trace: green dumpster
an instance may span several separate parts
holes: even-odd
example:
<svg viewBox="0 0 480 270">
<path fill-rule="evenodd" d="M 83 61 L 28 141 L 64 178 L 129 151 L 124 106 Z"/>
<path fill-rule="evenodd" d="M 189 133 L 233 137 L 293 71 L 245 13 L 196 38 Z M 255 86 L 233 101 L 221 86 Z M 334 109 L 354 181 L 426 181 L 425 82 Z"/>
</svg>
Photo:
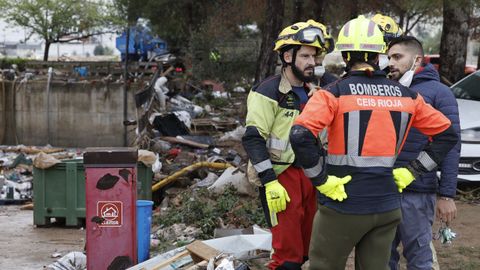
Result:
<svg viewBox="0 0 480 270">
<path fill-rule="evenodd" d="M 80 226 L 85 218 L 85 172 L 82 159 L 77 159 L 73 160 L 65 160 L 47 169 L 33 168 L 34 179 L 33 183 L 34 197 L 34 225 L 49 225 L 51 218 L 64 219 L 67 226 Z M 137 163 L 137 193 L 138 199 L 147 200 L 151 200 L 152 194 L 151 185 L 153 174 L 150 167 L 146 167 L 143 163 Z"/>
</svg>

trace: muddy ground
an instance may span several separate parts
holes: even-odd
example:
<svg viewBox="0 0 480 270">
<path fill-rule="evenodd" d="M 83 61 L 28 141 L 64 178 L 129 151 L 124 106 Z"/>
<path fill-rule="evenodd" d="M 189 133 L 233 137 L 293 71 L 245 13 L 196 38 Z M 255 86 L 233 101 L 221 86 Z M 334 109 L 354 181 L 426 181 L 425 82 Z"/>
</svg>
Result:
<svg viewBox="0 0 480 270">
<path fill-rule="evenodd" d="M 85 230 L 74 228 L 53 227 L 47 228 L 34 228 L 33 223 L 33 211 L 21 211 L 19 206 L 0 206 L 0 269 L 5 270 L 13 269 L 30 270 L 38 270 L 55 261 L 51 254 L 58 253 L 64 255 L 71 251 L 82 251 L 85 243 Z M 458 215 L 452 226 L 453 230 L 459 234 L 451 245 L 443 245 L 437 240 L 435 242 L 440 264 L 442 270 L 467 270 L 480 269 L 480 203 L 469 203 L 457 201 Z M 436 222 L 433 230 L 438 230 L 440 223 Z M 353 269 L 352 266 L 346 269 Z"/>
<path fill-rule="evenodd" d="M 35 228 L 33 224 L 33 211 L 29 210 L 20 210 L 20 206 L 0 206 L 0 269 L 5 270 L 11 270 L 15 269 L 22 270 L 37 270 L 41 269 L 57 260 L 52 258 L 52 254 L 57 253 L 64 255 L 71 251 L 82 251 L 85 243 L 85 230 L 77 228 L 52 227 L 48 228 Z"/>
</svg>

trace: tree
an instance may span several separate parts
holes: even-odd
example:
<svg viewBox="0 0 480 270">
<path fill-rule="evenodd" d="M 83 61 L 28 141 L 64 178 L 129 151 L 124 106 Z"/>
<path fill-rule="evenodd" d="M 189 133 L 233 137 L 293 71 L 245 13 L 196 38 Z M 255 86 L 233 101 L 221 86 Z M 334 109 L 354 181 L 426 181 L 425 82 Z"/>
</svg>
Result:
<svg viewBox="0 0 480 270">
<path fill-rule="evenodd" d="M 472 8 L 470 0 L 459 0 L 453 2 L 449 0 L 443 0 L 443 20 L 444 18 L 440 49 L 440 68 L 439 73 L 450 82 L 454 83 L 464 76 L 464 68 L 466 63 L 467 45 L 469 30 L 468 23 Z"/>
<path fill-rule="evenodd" d="M 277 60 L 277 53 L 272 50 L 272 46 L 277 38 L 282 26 L 283 19 L 285 6 L 285 0 L 268 0 L 266 8 L 266 18 L 270 18 L 266 21 L 262 31 L 262 39 L 260 53 L 257 62 L 257 67 L 255 75 L 255 82 L 258 82 L 267 77 L 274 74 Z"/>
<path fill-rule="evenodd" d="M 107 46 L 103 46 L 99 44 L 100 45 L 96 45 L 94 48 L 93 54 L 96 56 L 105 55 L 113 55 L 114 52 L 113 52 L 112 48 L 111 48 Z"/>
<path fill-rule="evenodd" d="M 324 12 L 327 0 L 314 0 L 312 4 L 313 4 L 313 8 L 311 9 L 313 12 L 313 14 L 311 14 L 312 18 L 317 19 L 317 21 L 324 23 L 324 18 L 325 16 Z"/>
<path fill-rule="evenodd" d="M 470 19 L 469 26 L 470 31 L 471 29 L 471 40 L 475 40 L 479 42 L 480 42 L 480 2 L 475 2 L 473 9 L 472 15 Z M 473 54 L 477 56 L 477 69 L 480 70 L 480 45 L 479 43 L 476 49 L 476 55 L 475 53 Z"/>
<path fill-rule="evenodd" d="M 304 4 L 303 6 L 304 2 L 303 0 L 295 0 L 294 3 L 294 14 L 293 21 L 296 22 L 301 21 L 303 20 L 304 8 L 303 10 Z"/>
<path fill-rule="evenodd" d="M 103 55 L 105 54 L 105 50 L 103 46 L 101 45 L 96 45 L 94 49 L 93 54 L 96 56 Z"/>
<path fill-rule="evenodd" d="M 8 22 L 14 25 L 24 27 L 28 32 L 28 38 L 35 34 L 41 37 L 45 41 L 44 61 L 48 61 L 48 55 L 51 43 L 64 43 L 76 40 L 84 40 L 95 35 L 112 32 L 104 29 L 111 29 L 117 21 L 112 10 L 110 5 L 99 0 L 93 1 L 59 0 L 19 0 L 15 1 L 9 0 L 0 0 L 0 11 Z"/>
<path fill-rule="evenodd" d="M 169 47 L 175 51 L 179 50 L 184 51 L 188 50 L 189 42 L 192 38 L 192 34 L 201 32 L 203 25 L 222 4 L 224 1 L 196 0 L 180 0 L 176 1 L 166 0 L 147 0 L 143 10 L 143 15 L 151 21 L 154 32 L 167 41 Z"/>
<path fill-rule="evenodd" d="M 409 34 L 416 26 L 437 21 L 441 16 L 442 5 L 441 0 L 414 0 L 392 1 L 376 0 L 371 2 L 366 6 L 369 10 L 383 13 L 383 14 L 398 18 L 398 24 L 403 30 L 405 34 Z"/>
<path fill-rule="evenodd" d="M 425 55 L 426 54 L 439 54 L 440 48 L 441 35 L 441 31 L 439 30 L 432 35 L 428 32 L 423 33 L 418 35 L 417 37 L 422 43 Z"/>
</svg>

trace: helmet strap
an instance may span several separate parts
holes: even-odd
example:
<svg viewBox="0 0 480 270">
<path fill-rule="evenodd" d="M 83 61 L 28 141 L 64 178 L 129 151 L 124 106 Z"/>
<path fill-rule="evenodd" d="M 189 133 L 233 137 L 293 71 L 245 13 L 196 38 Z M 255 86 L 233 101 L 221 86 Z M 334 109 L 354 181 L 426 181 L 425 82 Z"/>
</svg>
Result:
<svg viewBox="0 0 480 270">
<path fill-rule="evenodd" d="M 282 64 L 283 67 L 294 64 L 296 60 L 296 56 L 300 46 L 296 45 L 289 45 L 285 47 L 284 48 L 280 53 L 280 57 Z M 292 49 L 292 59 L 291 63 L 287 63 L 284 58 L 284 56 L 285 52 L 290 51 L 288 50 Z"/>
<path fill-rule="evenodd" d="M 292 51 L 292 60 L 290 64 L 293 66 L 295 65 L 297 53 L 300 47 L 301 46 L 295 46 Z"/>
</svg>

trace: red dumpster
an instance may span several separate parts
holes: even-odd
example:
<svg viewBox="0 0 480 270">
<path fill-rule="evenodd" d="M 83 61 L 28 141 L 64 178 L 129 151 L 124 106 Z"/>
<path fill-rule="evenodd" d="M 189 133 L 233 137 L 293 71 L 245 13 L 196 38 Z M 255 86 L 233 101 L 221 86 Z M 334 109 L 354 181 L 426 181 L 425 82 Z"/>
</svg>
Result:
<svg viewBox="0 0 480 270">
<path fill-rule="evenodd" d="M 91 270 L 124 269 L 136 264 L 137 260 L 136 239 L 136 176 L 137 150 L 133 148 L 87 148 L 84 158 L 86 185 L 86 233 L 87 269 Z"/>
</svg>

